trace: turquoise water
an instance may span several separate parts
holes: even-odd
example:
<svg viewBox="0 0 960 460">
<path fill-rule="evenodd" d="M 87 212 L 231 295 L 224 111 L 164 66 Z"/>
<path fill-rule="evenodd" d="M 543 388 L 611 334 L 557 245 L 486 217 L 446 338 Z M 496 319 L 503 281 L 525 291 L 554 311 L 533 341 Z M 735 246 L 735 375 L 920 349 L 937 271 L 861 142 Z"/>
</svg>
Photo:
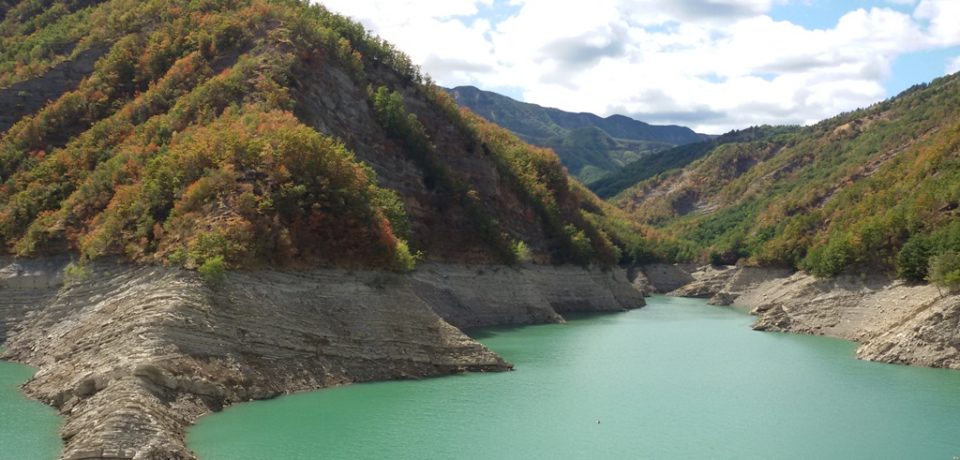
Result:
<svg viewBox="0 0 960 460">
<path fill-rule="evenodd" d="M 188 434 L 188 444 L 205 460 L 284 459 L 686 459 L 953 459 L 960 454 L 960 372 L 893 366 L 854 360 L 854 344 L 832 339 L 753 332 L 750 317 L 734 310 L 707 306 L 700 300 L 656 297 L 643 310 L 577 319 L 566 324 L 482 331 L 475 336 L 516 365 L 515 372 L 464 375 L 426 380 L 362 384 L 240 405 L 203 419 Z"/>
<path fill-rule="evenodd" d="M 18 386 L 31 378 L 34 371 L 28 367 L 14 363 L 0 361 L 0 460 L 52 460 L 57 458 L 61 448 L 61 442 L 58 433 L 60 418 L 54 409 L 35 401 L 27 399 L 20 391 Z"/>
</svg>

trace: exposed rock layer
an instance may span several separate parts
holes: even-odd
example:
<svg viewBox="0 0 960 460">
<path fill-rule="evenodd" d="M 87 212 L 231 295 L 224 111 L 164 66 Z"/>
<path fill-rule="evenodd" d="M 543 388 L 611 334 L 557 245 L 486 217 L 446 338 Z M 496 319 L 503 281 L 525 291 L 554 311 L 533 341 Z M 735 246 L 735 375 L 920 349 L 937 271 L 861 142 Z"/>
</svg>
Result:
<svg viewBox="0 0 960 460">
<path fill-rule="evenodd" d="M 34 114 L 50 101 L 57 99 L 66 93 L 75 89 L 83 79 L 93 72 L 95 62 L 106 53 L 109 48 L 104 46 L 97 46 L 80 53 L 72 60 L 62 62 L 41 76 L 33 79 L 17 83 L 7 88 L 0 89 L 0 117 L 0 134 L 6 131 L 23 117 Z"/>
<path fill-rule="evenodd" d="M 861 344 L 857 352 L 858 358 L 883 362 L 960 369 L 960 295 L 948 295 L 929 285 L 912 286 L 880 274 L 858 276 L 846 275 L 831 279 L 819 279 L 807 274 L 774 269 L 743 267 L 702 267 L 693 271 L 686 267 L 668 267 L 654 265 L 636 270 L 652 281 L 651 290 L 672 295 L 711 298 L 710 303 L 748 308 L 758 317 L 754 329 L 829 336 L 855 341 Z M 665 273 L 679 273 L 676 279 L 688 281 L 683 287 L 675 288 L 676 281 L 669 279 L 662 289 L 654 280 Z"/>
<path fill-rule="evenodd" d="M 63 260 L 8 264 L 0 273 L 2 332 L 7 337 L 5 357 L 38 367 L 38 374 L 23 387 L 28 394 L 58 408 L 66 417 L 64 459 L 192 459 L 183 442 L 184 429 L 200 415 L 232 403 L 359 381 L 420 377 L 466 371 L 500 371 L 511 366 L 455 327 L 562 321 L 561 311 L 614 311 L 643 305 L 642 295 L 630 287 L 623 272 L 589 272 L 573 267 L 529 267 L 518 270 L 488 266 L 427 265 L 411 275 L 333 270 L 302 272 L 261 271 L 229 274 L 223 282 L 211 287 L 191 272 L 154 267 L 98 263 L 84 280 L 61 287 Z"/>
</svg>

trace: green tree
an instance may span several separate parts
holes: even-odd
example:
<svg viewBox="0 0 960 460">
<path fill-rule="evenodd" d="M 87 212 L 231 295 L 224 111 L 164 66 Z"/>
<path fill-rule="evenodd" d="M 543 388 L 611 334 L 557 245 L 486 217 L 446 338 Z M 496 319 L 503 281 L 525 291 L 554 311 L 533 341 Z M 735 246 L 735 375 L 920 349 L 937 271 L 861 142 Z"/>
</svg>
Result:
<svg viewBox="0 0 960 460">
<path fill-rule="evenodd" d="M 930 244 L 928 239 L 921 235 L 916 235 L 909 239 L 899 252 L 897 258 L 897 276 L 911 282 L 920 282 L 927 279 L 928 271 L 930 264 Z"/>
<path fill-rule="evenodd" d="M 943 287 L 950 291 L 956 291 L 960 286 L 960 254 L 954 251 L 947 251 L 947 252 L 930 257 L 929 276 L 928 274 L 929 281 L 935 284 L 939 287 Z"/>
<path fill-rule="evenodd" d="M 855 260 L 855 256 L 853 248 L 848 235 L 840 234 L 835 234 L 826 244 L 814 247 L 807 255 L 801 264 L 801 268 L 809 272 L 818 277 L 832 277 L 839 274 Z"/>
</svg>

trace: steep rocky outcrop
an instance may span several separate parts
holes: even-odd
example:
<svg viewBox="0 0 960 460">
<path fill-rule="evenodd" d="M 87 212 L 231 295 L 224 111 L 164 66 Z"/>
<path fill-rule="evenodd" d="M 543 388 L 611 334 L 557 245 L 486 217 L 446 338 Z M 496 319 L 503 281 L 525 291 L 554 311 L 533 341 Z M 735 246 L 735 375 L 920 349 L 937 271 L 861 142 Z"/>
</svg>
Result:
<svg viewBox="0 0 960 460">
<path fill-rule="evenodd" d="M 63 286 L 65 259 L 9 263 L 0 272 L 2 333 L 8 337 L 4 356 L 39 368 L 37 375 L 23 387 L 29 395 L 57 407 L 64 416 L 65 459 L 193 459 L 183 442 L 184 428 L 201 415 L 233 403 L 354 382 L 421 377 L 467 371 L 501 371 L 511 366 L 455 327 L 563 321 L 559 313 L 571 311 L 614 311 L 642 306 L 642 296 L 630 287 L 623 272 L 592 272 L 573 267 L 529 267 L 517 270 L 496 266 L 425 265 L 409 276 L 385 272 L 324 269 L 296 272 L 265 270 L 229 273 L 223 281 L 212 286 L 188 270 L 104 262 L 93 264 L 86 273 L 73 271 Z"/>
<path fill-rule="evenodd" d="M 643 291 L 649 293 L 666 293 L 680 288 L 696 280 L 691 274 L 697 270 L 697 266 L 693 264 L 649 264 L 641 267 L 633 267 L 630 271 L 631 279 L 636 286 Z"/>
<path fill-rule="evenodd" d="M 710 298 L 710 303 L 718 305 L 733 305 L 748 309 L 758 318 L 753 328 L 760 330 L 830 336 L 858 342 L 862 345 L 857 352 L 858 358 L 883 362 L 960 369 L 960 295 L 945 293 L 930 285 L 910 285 L 881 274 L 867 275 L 843 275 L 833 279 L 819 279 L 805 273 L 793 273 L 780 269 L 745 267 L 703 267 L 691 272 L 681 267 L 654 266 L 642 267 L 638 272 L 661 276 L 665 273 L 679 273 L 678 280 L 688 283 L 672 291 L 670 295 Z"/>
<path fill-rule="evenodd" d="M 0 281 L 0 296 L 2 300 L 0 304 L 0 345 L 6 341 L 8 331 L 18 324 L 39 305 L 43 305 L 49 302 L 56 294 L 58 289 L 62 283 L 62 267 L 68 262 L 65 258 L 36 261 L 22 261 L 16 262 L 9 258 L 0 258 Z"/>
<path fill-rule="evenodd" d="M 623 270 L 604 272 L 572 267 L 554 267 L 530 266 L 519 270 L 500 266 L 483 266 L 473 267 L 430 264 L 418 270 L 411 277 L 411 286 L 414 293 L 432 307 L 444 320 L 461 329 L 489 326 L 546 323 L 562 321 L 561 315 L 566 313 L 618 311 L 643 305 L 642 294 L 630 285 Z"/>
<path fill-rule="evenodd" d="M 927 285 L 912 286 L 881 275 L 858 276 L 846 275 L 833 279 L 817 279 L 807 274 L 799 273 L 786 278 L 773 278 L 739 294 L 729 294 L 734 304 L 750 308 L 759 317 L 754 329 L 830 336 L 856 341 L 862 345 L 857 352 L 858 357 L 874 361 L 960 369 L 960 296 L 943 294 L 935 287 Z"/>
<path fill-rule="evenodd" d="M 74 89 L 79 85 L 81 81 L 93 72 L 95 62 L 108 51 L 109 47 L 97 46 L 79 53 L 75 58 L 61 63 L 39 77 L 21 82 L 0 90 L 0 124 L 0 134 L 6 131 L 15 123 L 24 117 L 35 113 L 48 103 L 59 98 L 65 93 Z"/>
</svg>

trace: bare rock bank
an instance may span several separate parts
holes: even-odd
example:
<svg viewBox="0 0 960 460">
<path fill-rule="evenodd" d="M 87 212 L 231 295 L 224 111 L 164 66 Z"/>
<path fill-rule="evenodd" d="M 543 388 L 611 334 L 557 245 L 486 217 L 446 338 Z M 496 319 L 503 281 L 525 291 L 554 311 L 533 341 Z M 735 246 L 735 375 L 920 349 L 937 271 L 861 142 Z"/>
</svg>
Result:
<svg viewBox="0 0 960 460">
<path fill-rule="evenodd" d="M 0 275 L 0 333 L 5 339 L 5 357 L 39 368 L 37 375 L 23 387 L 26 394 L 57 407 L 65 418 L 63 459 L 193 459 L 184 442 L 184 430 L 199 416 L 237 402 L 362 381 L 424 377 L 466 371 L 502 371 L 512 367 L 457 327 L 562 321 L 561 313 L 573 311 L 614 311 L 643 306 L 642 295 L 631 287 L 624 272 L 594 272 L 572 267 L 527 267 L 519 270 L 488 266 L 426 265 L 411 275 L 333 270 L 302 272 L 261 271 L 229 273 L 223 282 L 210 286 L 191 272 L 151 266 L 135 266 L 106 263 L 96 264 L 84 278 L 63 284 L 64 259 L 23 262 L 6 261 Z"/>
<path fill-rule="evenodd" d="M 891 363 L 960 369 L 960 295 L 948 295 L 929 285 L 909 285 L 881 274 L 856 276 L 846 275 L 831 279 L 818 279 L 805 273 L 793 273 L 787 270 L 747 267 L 690 267 L 657 265 L 636 270 L 653 283 L 654 291 L 670 295 L 709 298 L 712 305 L 732 305 L 747 308 L 758 317 L 753 329 L 829 336 L 855 341 L 861 344 L 856 355 L 862 359 Z M 653 282 L 671 271 L 687 283 L 677 288 L 677 281 L 665 280 L 666 290 Z"/>
</svg>

